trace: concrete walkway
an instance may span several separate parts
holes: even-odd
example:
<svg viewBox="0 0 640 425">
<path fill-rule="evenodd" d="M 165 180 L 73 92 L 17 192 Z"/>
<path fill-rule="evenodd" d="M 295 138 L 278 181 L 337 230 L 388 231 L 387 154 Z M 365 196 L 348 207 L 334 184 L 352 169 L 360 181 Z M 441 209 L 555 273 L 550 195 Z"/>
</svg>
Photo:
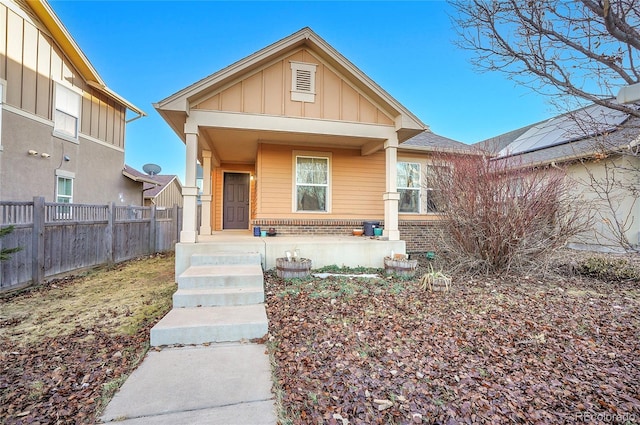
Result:
<svg viewBox="0 0 640 425">
<path fill-rule="evenodd" d="M 276 425 L 269 358 L 264 345 L 258 344 L 233 342 L 229 343 L 217 343 L 206 346 L 194 346 L 156 349 L 152 348 L 140 366 L 135 370 L 109 404 L 100 420 L 104 422 L 116 421 L 122 425 L 201 424 L 240 425 L 253 424 Z"/>
</svg>

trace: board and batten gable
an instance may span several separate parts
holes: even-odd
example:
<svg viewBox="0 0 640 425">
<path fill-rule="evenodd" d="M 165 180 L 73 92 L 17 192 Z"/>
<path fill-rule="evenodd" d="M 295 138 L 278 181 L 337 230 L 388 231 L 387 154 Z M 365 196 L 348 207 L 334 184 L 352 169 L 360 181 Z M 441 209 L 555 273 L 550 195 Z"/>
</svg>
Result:
<svg viewBox="0 0 640 425">
<path fill-rule="evenodd" d="M 194 103 L 191 107 L 195 109 L 309 118 L 368 123 L 392 126 L 394 122 L 386 112 L 361 92 L 334 68 L 327 64 L 316 56 L 308 49 L 304 48 L 273 61 L 269 64 L 240 78 L 205 98 Z M 296 101 L 291 99 L 292 62 L 315 65 L 315 99 L 311 102 Z"/>
<path fill-rule="evenodd" d="M 4 86 L 2 150 L 0 161 L 1 199 L 15 201 L 31 200 L 33 196 L 44 196 L 47 202 L 56 201 L 56 172 L 73 177 L 73 203 L 111 203 L 140 205 L 142 201 L 141 183 L 129 181 L 123 177 L 127 103 L 104 87 L 101 91 L 88 82 L 59 42 L 62 33 L 67 32 L 58 25 L 59 35 L 53 35 L 36 12 L 36 8 L 50 18 L 52 23 L 60 24 L 46 4 L 21 0 L 0 0 L 0 82 Z M 66 137 L 54 131 L 57 90 L 68 90 L 79 95 L 77 137 Z M 38 152 L 38 155 L 28 155 L 28 151 Z"/>
<path fill-rule="evenodd" d="M 0 31 L 0 79 L 6 81 L 6 106 L 17 108 L 22 112 L 53 122 L 53 108 L 55 85 L 57 83 L 77 89 L 82 95 L 80 133 L 117 147 L 124 149 L 126 107 L 91 87 L 85 82 L 54 41 L 42 23 L 24 9 L 28 7 L 28 2 L 23 1 L 14 3 L 24 5 L 22 9 L 8 6 L 13 2 L 6 0 L 0 3 L 0 28 L 5 27 L 7 31 Z"/>
</svg>

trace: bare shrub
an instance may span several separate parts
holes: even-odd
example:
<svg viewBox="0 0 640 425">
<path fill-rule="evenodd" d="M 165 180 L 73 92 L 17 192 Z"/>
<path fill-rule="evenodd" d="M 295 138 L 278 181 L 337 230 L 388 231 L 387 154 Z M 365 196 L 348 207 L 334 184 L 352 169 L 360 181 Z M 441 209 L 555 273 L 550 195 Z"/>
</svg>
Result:
<svg viewBox="0 0 640 425">
<path fill-rule="evenodd" d="M 443 154 L 434 159 L 437 166 L 431 168 L 431 180 L 440 195 L 437 204 L 445 222 L 442 243 L 455 268 L 471 272 L 497 273 L 516 270 L 525 270 L 540 266 L 550 254 L 563 247 L 570 238 L 585 230 L 589 224 L 590 216 L 584 205 L 576 205 L 571 194 L 571 185 L 563 170 L 558 168 L 530 168 L 520 167 L 513 158 L 493 160 L 487 155 L 472 155 L 462 156 Z"/>
</svg>

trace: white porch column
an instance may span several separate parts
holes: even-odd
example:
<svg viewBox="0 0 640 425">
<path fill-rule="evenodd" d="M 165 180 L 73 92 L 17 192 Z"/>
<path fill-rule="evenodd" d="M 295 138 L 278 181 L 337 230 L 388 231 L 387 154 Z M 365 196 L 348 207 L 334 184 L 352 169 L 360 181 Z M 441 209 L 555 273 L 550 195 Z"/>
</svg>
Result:
<svg viewBox="0 0 640 425">
<path fill-rule="evenodd" d="M 398 227 L 398 205 L 400 196 L 397 190 L 397 152 L 398 142 L 397 135 L 394 134 L 392 138 L 387 139 L 384 145 L 386 160 L 386 191 L 383 195 L 384 207 L 384 236 L 387 236 L 389 240 L 400 240 L 400 235 Z"/>
<path fill-rule="evenodd" d="M 197 148 L 198 144 L 198 130 L 197 125 L 191 125 L 185 123 L 186 147 L 186 161 L 185 184 L 182 189 L 183 199 L 183 226 L 180 235 L 180 242 L 185 243 L 195 243 L 197 235 L 196 229 L 197 213 L 197 199 L 198 189 L 196 183 Z"/>
<path fill-rule="evenodd" d="M 203 185 L 201 199 L 201 220 L 199 232 L 200 235 L 211 235 L 212 231 L 211 224 L 211 212 L 212 190 L 211 180 L 212 164 L 212 151 L 203 151 L 202 154 L 203 161 L 202 165 L 203 171 Z"/>
</svg>

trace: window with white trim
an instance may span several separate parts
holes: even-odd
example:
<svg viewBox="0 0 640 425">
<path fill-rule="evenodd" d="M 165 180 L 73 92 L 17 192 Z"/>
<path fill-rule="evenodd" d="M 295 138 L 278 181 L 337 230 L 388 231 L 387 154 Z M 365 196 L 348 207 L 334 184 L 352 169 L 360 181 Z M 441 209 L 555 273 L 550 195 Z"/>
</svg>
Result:
<svg viewBox="0 0 640 425">
<path fill-rule="evenodd" d="M 78 139 L 81 103 L 81 95 L 77 92 L 60 84 L 56 84 L 55 89 L 54 127 L 54 132 L 60 135 L 74 139 Z"/>
<path fill-rule="evenodd" d="M 400 195 L 399 206 L 398 212 L 402 213 L 420 213 L 421 187 L 421 167 L 420 163 L 404 162 L 397 162 L 397 190 Z"/>
<path fill-rule="evenodd" d="M 315 100 L 315 78 L 317 65 L 315 64 L 291 61 L 290 64 L 292 73 L 291 84 L 291 100 L 313 103 Z"/>
<path fill-rule="evenodd" d="M 73 178 L 67 175 L 56 175 L 56 203 L 72 204 L 73 200 Z M 71 210 L 71 206 L 56 206 L 56 217 L 59 219 L 72 219 Z"/>
<path fill-rule="evenodd" d="M 329 183 L 329 158 L 325 157 L 303 156 L 296 156 L 295 185 L 295 199 L 296 211 L 301 212 L 328 212 Z"/>
</svg>

